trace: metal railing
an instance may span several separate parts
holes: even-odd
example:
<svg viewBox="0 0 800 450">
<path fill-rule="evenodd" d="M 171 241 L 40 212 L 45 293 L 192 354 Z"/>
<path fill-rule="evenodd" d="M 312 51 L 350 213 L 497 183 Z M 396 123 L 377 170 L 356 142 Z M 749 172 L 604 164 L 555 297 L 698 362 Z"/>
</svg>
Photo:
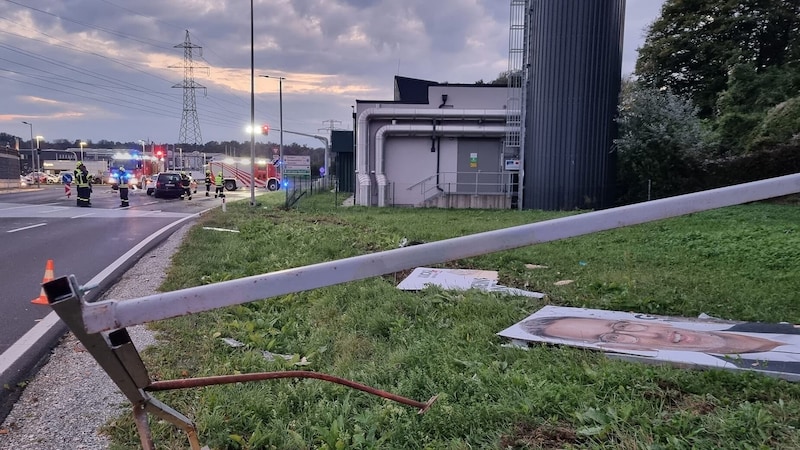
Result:
<svg viewBox="0 0 800 450">
<path fill-rule="evenodd" d="M 404 186 L 400 183 L 392 182 L 394 189 L 389 190 L 391 197 L 387 204 L 409 204 L 420 205 L 440 195 L 478 195 L 495 196 L 499 195 L 508 196 L 516 195 L 518 188 L 515 176 L 517 172 L 494 172 L 470 171 L 468 172 L 442 172 L 430 176 L 409 186 Z"/>
<path fill-rule="evenodd" d="M 151 383 L 145 367 L 124 327 L 172 318 L 378 276 L 422 266 L 426 266 L 628 226 L 739 204 L 792 194 L 800 192 L 800 174 L 786 176 L 561 218 L 332 261 L 127 300 L 110 300 L 88 303 L 83 299 L 83 290 L 73 275 L 58 278 L 43 285 L 49 304 L 67 325 L 131 402 L 142 445 L 147 450 L 154 448 L 147 423 L 147 412 L 160 417 L 185 431 L 193 449 L 200 449 L 195 426 L 189 419 L 149 395 L 147 391 L 176 386 Z M 425 403 L 403 398 L 403 403 L 420 408 L 420 413 L 425 412 L 435 400 L 434 396 Z M 278 376 L 251 374 L 253 379 L 274 378 Z M 217 384 L 225 381 L 218 379 L 193 382 Z"/>
<path fill-rule="evenodd" d="M 290 208 L 296 204 L 304 195 L 313 195 L 322 191 L 334 189 L 337 185 L 335 178 L 331 176 L 315 178 L 306 176 L 287 176 L 288 186 L 281 189 L 288 189 L 287 200 L 285 207 Z"/>
</svg>

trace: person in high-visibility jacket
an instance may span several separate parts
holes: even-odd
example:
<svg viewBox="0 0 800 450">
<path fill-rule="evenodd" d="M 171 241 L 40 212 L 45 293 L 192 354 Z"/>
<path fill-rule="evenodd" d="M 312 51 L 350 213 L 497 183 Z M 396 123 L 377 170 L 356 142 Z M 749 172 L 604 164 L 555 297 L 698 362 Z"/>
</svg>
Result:
<svg viewBox="0 0 800 450">
<path fill-rule="evenodd" d="M 224 184 L 223 175 L 224 174 L 220 171 L 215 179 L 215 188 L 216 186 L 215 194 L 215 198 L 220 197 L 220 198 L 224 198 L 225 197 L 223 184 Z"/>
<path fill-rule="evenodd" d="M 191 180 L 185 172 L 181 172 L 180 175 L 183 192 L 180 199 L 186 199 L 191 200 Z"/>
<path fill-rule="evenodd" d="M 124 167 L 120 165 L 118 174 L 119 180 L 119 195 L 121 202 L 119 207 L 126 207 L 130 206 L 128 196 L 129 192 L 130 174 L 126 172 Z"/>
<path fill-rule="evenodd" d="M 206 170 L 205 175 L 205 181 L 206 191 L 205 196 L 210 196 L 210 188 L 213 182 L 213 178 L 214 178 L 211 171 L 210 170 Z"/>
<path fill-rule="evenodd" d="M 91 207 L 90 198 L 90 182 L 88 176 L 88 171 L 85 166 L 81 161 L 78 161 L 75 168 L 73 177 L 77 190 L 77 196 L 76 203 L 78 207 Z"/>
</svg>

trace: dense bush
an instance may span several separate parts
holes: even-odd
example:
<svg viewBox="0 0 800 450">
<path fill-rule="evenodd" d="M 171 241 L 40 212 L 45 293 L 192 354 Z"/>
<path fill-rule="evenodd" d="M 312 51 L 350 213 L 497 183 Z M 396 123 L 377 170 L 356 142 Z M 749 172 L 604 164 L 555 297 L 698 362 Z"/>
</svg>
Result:
<svg viewBox="0 0 800 450">
<path fill-rule="evenodd" d="M 800 95 L 777 105 L 770 109 L 766 116 L 759 125 L 753 140 L 750 144 L 750 149 L 757 149 L 784 143 L 800 142 Z"/>
</svg>

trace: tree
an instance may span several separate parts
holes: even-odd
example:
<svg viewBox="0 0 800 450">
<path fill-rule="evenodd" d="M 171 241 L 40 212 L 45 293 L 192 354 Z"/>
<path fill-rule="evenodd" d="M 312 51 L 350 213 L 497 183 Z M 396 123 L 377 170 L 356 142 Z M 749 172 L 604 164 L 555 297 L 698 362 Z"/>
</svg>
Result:
<svg viewBox="0 0 800 450">
<path fill-rule="evenodd" d="M 663 6 L 661 16 L 649 27 L 644 45 L 640 48 L 635 73 L 645 84 L 656 88 L 665 87 L 675 94 L 688 96 L 699 109 L 700 117 L 709 118 L 715 115 L 718 94 L 728 87 L 728 75 L 737 64 L 749 64 L 758 72 L 800 60 L 800 3 L 796 0 L 667 0 Z"/>
<path fill-rule="evenodd" d="M 624 203 L 683 193 L 686 189 L 686 180 L 694 167 L 706 156 L 711 138 L 710 132 L 706 131 L 697 115 L 697 109 L 688 98 L 671 93 L 668 89 L 655 89 L 637 81 L 627 80 L 623 85 L 618 117 L 619 137 L 616 141 L 618 170 L 617 175 L 619 200 Z"/>
<path fill-rule="evenodd" d="M 5 148 L 5 147 L 14 148 L 16 147 L 16 143 L 19 138 L 18 137 L 4 132 L 0 132 L 0 147 Z"/>
<path fill-rule="evenodd" d="M 772 66 L 758 72 L 752 63 L 738 64 L 732 68 L 728 77 L 726 89 L 719 94 L 717 104 L 718 116 L 714 128 L 719 137 L 720 154 L 729 156 L 741 154 L 752 149 L 757 137 L 760 144 L 769 143 L 779 143 L 788 135 L 784 132 L 779 132 L 774 136 L 768 136 L 763 133 L 776 129 L 761 122 L 768 119 L 768 111 L 796 95 L 800 90 L 800 64 L 790 63 L 779 66 Z"/>
<path fill-rule="evenodd" d="M 522 73 L 519 71 L 511 72 L 513 71 L 505 71 L 498 74 L 498 78 L 487 84 L 494 85 L 500 85 L 505 86 L 509 84 L 509 79 L 521 84 Z M 475 84 L 485 84 L 482 79 L 480 82 Z"/>
<path fill-rule="evenodd" d="M 756 148 L 771 146 L 777 144 L 794 143 L 800 143 L 800 95 L 779 104 L 769 110 L 760 124 L 749 143 L 749 147 Z"/>
</svg>

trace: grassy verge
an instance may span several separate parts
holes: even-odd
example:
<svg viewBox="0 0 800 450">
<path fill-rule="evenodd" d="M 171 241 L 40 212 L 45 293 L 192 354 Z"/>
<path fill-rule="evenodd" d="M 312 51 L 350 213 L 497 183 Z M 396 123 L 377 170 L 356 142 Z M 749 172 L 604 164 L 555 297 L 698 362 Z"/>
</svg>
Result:
<svg viewBox="0 0 800 450">
<path fill-rule="evenodd" d="M 502 347 L 503 340 L 494 334 L 548 304 L 687 316 L 706 313 L 727 319 L 800 322 L 800 207 L 760 203 L 718 210 L 448 263 L 446 266 L 499 270 L 501 284 L 548 293 L 546 300 L 434 289 L 411 293 L 395 289 L 401 273 L 279 297 L 154 324 L 164 344 L 144 354 L 154 380 L 294 369 L 311 370 L 336 375 L 421 401 L 439 393 L 439 400 L 427 414 L 357 391 L 316 380 L 284 380 L 209 387 L 156 395 L 197 422 L 202 442 L 215 449 L 327 449 L 624 448 L 800 448 L 800 385 L 743 372 L 697 371 L 608 360 L 596 352 L 564 347 L 536 346 L 527 351 Z M 566 213 L 335 207 L 333 195 L 323 194 L 303 199 L 296 210 L 279 210 L 282 194 L 261 196 L 262 206 L 254 209 L 242 201 L 203 217 L 184 242 L 161 289 L 173 290 L 394 248 L 403 238 L 426 242 L 559 217 Z M 133 419 L 125 415 L 106 427 L 117 449 L 139 448 Z M 184 435 L 169 425 L 152 422 L 154 439 L 160 449 L 189 448 Z M 262 351 L 296 355 L 291 361 L 266 361 Z M 233 349 L 222 342 L 226 336 L 247 344 Z M 238 229 L 240 234 L 205 230 L 202 226 Z M 541 264 L 549 268 L 530 270 L 525 264 Z M 576 282 L 561 286 L 553 284 L 566 278 Z M 301 357 L 311 364 L 297 367 Z"/>
</svg>

